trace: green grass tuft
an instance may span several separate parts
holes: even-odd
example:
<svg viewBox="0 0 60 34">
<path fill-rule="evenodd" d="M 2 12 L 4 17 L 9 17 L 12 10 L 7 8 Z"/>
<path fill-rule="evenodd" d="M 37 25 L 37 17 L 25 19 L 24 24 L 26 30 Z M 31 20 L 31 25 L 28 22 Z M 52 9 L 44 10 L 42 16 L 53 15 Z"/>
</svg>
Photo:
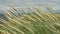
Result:
<svg viewBox="0 0 60 34">
<path fill-rule="evenodd" d="M 11 6 L 14 11 L 6 11 L 6 13 L 4 14 L 8 20 L 8 21 L 1 18 L 0 17 L 0 22 L 4 23 L 2 24 L 0 24 L 0 34 L 60 34 L 60 18 L 59 14 L 55 14 L 49 13 L 47 14 L 40 10 L 39 8 L 35 7 L 36 12 L 29 14 L 25 14 L 25 11 L 24 14 L 23 14 L 20 16 L 18 12 L 15 8 Z M 35 11 L 30 8 L 28 8 L 31 12 L 33 11 Z"/>
</svg>

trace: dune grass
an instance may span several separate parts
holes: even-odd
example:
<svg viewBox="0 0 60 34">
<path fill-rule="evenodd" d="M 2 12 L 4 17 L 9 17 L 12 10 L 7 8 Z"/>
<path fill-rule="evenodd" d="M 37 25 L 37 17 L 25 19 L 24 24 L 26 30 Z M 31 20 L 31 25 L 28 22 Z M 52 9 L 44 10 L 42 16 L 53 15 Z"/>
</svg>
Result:
<svg viewBox="0 0 60 34">
<path fill-rule="evenodd" d="M 35 12 L 31 14 L 24 14 L 26 13 L 22 14 L 21 13 L 21 17 L 18 12 L 15 8 L 11 6 L 14 11 L 6 11 L 6 13 L 4 14 L 8 20 L 3 20 L 5 19 L 0 18 L 0 22 L 4 23 L 2 24 L 0 24 L 0 34 L 60 34 L 60 18 L 59 14 L 45 13 L 40 10 L 40 8 L 35 7 L 36 12 Z M 27 8 L 31 11 L 35 11 L 30 8 Z"/>
</svg>

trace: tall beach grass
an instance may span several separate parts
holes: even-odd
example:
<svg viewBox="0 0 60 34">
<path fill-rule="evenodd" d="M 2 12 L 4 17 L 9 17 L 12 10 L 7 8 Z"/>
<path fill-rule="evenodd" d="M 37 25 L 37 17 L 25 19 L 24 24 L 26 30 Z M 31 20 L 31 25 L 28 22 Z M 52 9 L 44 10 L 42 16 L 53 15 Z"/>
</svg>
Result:
<svg viewBox="0 0 60 34">
<path fill-rule="evenodd" d="M 28 8 L 30 11 L 34 13 L 31 13 L 31 14 L 25 14 L 24 10 L 22 10 L 23 11 L 23 14 L 20 15 L 18 12 L 18 10 L 16 8 L 10 5 L 10 7 L 12 7 L 13 11 L 10 11 L 10 10 L 5 12 L 5 14 L 4 14 L 7 19 L 7 20 L 4 20 L 4 19 L 0 18 L 0 22 L 2 22 L 2 24 L 0 24 L 0 34 L 60 34 L 60 17 L 59 14 L 54 14 L 50 12 L 50 13 L 45 13 L 39 8 L 37 6 L 36 7 L 34 7 L 35 10 L 33 10 L 31 8 Z M 51 10 L 48 8 L 49 10 Z M 35 12 L 34 12 L 35 11 Z M 49 11 L 48 12 L 49 12 Z"/>
</svg>

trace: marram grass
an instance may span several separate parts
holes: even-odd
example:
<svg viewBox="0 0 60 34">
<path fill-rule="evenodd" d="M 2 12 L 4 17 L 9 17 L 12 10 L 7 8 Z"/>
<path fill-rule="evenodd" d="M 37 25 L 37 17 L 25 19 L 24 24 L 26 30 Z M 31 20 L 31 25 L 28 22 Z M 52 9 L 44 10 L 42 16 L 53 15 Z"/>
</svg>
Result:
<svg viewBox="0 0 60 34">
<path fill-rule="evenodd" d="M 0 17 L 0 22 L 2 22 L 2 24 L 0 24 L 0 34 L 60 34 L 60 18 L 59 14 L 53 14 L 51 13 L 47 14 L 42 12 L 39 8 L 35 7 L 36 12 L 33 13 L 28 15 L 29 14 L 23 14 L 20 16 L 17 10 L 13 7 L 12 7 L 14 11 L 9 11 L 11 12 L 7 11 L 6 12 L 4 15 L 6 16 L 7 20 L 5 20 L 1 18 Z M 29 8 L 27 8 L 31 11 L 35 11 L 33 10 L 32 10 Z"/>
</svg>

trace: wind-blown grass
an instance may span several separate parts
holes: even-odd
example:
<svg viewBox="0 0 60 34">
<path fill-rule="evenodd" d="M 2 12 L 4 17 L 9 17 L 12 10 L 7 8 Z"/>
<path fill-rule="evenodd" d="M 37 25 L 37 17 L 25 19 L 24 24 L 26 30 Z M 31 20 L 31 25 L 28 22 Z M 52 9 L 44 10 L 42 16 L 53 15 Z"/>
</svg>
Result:
<svg viewBox="0 0 60 34">
<path fill-rule="evenodd" d="M 10 6 L 12 7 L 14 11 L 6 11 L 6 13 L 4 14 L 8 20 L 8 21 L 1 18 L 0 17 L 0 22 L 4 23 L 2 24 L 0 24 L 0 34 L 60 34 L 60 16 L 57 14 L 53 14 L 51 13 L 47 14 L 41 11 L 39 8 L 35 7 L 36 12 L 33 13 L 28 15 L 29 14 L 22 14 L 20 17 L 18 12 L 14 7 Z M 31 11 L 35 11 L 30 8 L 27 8 Z"/>
</svg>

